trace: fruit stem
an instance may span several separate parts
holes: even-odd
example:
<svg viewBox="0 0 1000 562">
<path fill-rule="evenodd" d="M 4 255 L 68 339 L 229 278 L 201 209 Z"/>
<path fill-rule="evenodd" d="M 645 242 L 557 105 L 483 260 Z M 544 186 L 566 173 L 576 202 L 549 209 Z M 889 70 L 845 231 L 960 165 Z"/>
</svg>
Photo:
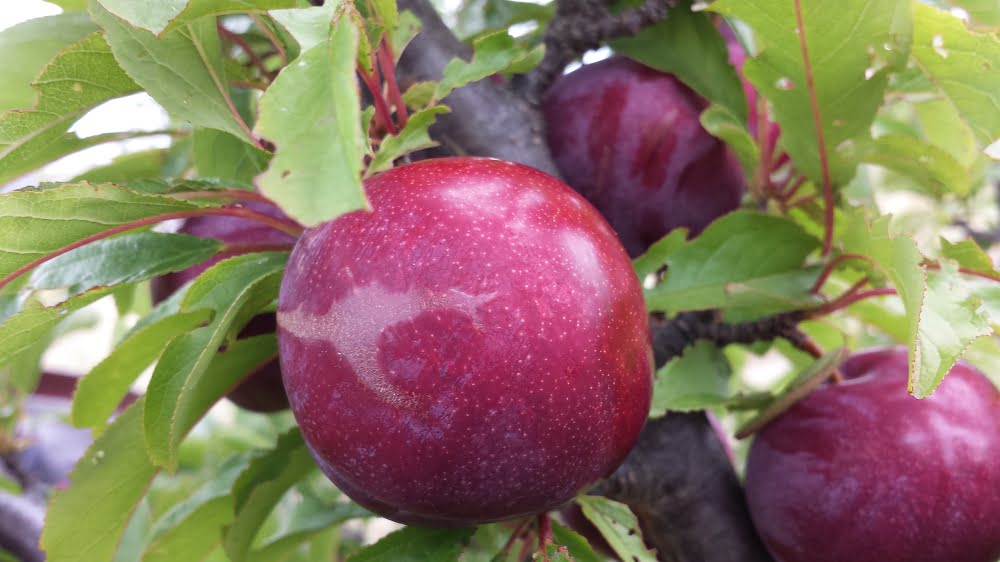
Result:
<svg viewBox="0 0 1000 562">
<path fill-rule="evenodd" d="M 207 208 L 163 214 L 144 218 L 93 234 L 56 250 L 24 265 L 0 280 L 0 289 L 30 270 L 59 256 L 93 242 L 135 229 L 169 220 L 191 218 L 203 216 L 230 216 L 243 218 L 261 223 L 296 237 L 300 236 L 302 232 L 302 226 L 249 209 L 240 207 L 220 207 L 218 208 Z"/>
<path fill-rule="evenodd" d="M 851 260 L 861 260 L 872 263 L 871 258 L 858 254 L 845 253 L 839 255 L 827 263 L 809 292 L 814 294 L 818 294 L 828 278 L 836 267 L 844 262 Z"/>
<path fill-rule="evenodd" d="M 378 63 L 381 68 L 385 83 L 388 87 L 388 91 L 391 101 L 395 108 L 398 119 L 398 124 L 401 131 L 406 126 L 408 118 L 407 110 L 396 77 L 392 47 L 386 39 L 383 39 L 377 51 Z"/>
<path fill-rule="evenodd" d="M 793 0 L 795 12 L 798 36 L 802 55 L 808 95 L 810 101 L 817 138 L 817 146 L 819 154 L 823 183 L 824 211 L 824 235 L 822 256 L 827 256 L 832 249 L 834 225 L 834 199 L 822 119 L 813 76 L 809 55 L 801 0 Z"/>
<path fill-rule="evenodd" d="M 523 535 L 531 522 L 531 518 L 526 518 L 517 524 L 512 533 L 504 545 L 497 557 L 499 559 L 506 559 L 513 545 L 521 535 Z"/>
</svg>

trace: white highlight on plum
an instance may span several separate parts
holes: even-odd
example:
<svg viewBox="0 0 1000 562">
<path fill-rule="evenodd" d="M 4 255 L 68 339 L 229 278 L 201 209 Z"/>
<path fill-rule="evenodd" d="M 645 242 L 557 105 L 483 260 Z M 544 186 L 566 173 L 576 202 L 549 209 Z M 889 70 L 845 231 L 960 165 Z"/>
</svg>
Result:
<svg viewBox="0 0 1000 562">
<path fill-rule="evenodd" d="M 416 403 L 405 391 L 387 381 L 377 361 L 378 341 L 384 329 L 397 323 L 414 319 L 425 311 L 449 309 L 464 312 L 479 326 L 479 308 L 494 298 L 497 293 L 471 295 L 456 289 L 441 293 L 427 291 L 391 292 L 380 285 L 374 284 L 355 288 L 344 297 L 333 304 L 325 315 L 313 315 L 300 310 L 278 312 L 278 321 L 282 329 L 298 338 L 327 341 L 345 358 L 358 377 L 359 381 L 387 402 L 399 406 Z"/>
</svg>

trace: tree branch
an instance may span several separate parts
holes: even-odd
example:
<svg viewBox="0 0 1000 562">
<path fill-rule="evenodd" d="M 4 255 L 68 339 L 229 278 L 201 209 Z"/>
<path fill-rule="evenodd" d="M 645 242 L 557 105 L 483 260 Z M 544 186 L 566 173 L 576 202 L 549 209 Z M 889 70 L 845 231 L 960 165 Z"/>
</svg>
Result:
<svg viewBox="0 0 1000 562">
<path fill-rule="evenodd" d="M 443 149 L 437 153 L 489 156 L 528 165 L 558 177 L 558 172 L 544 140 L 544 123 L 540 113 L 505 85 L 486 79 L 457 89 L 442 101 L 452 108 L 452 113 L 440 116 L 430 131 L 432 138 L 441 143 Z M 397 67 L 400 83 L 405 84 L 428 80 L 439 80 L 447 63 L 455 57 L 468 58 L 470 50 L 451 33 L 428 0 L 399 0 L 399 9 L 412 11 L 422 22 L 422 30 L 405 49 Z"/>
<path fill-rule="evenodd" d="M 557 0 L 555 18 L 547 25 L 543 38 L 546 50 L 542 62 L 528 74 L 516 78 L 515 88 L 530 101 L 537 102 L 552 83 L 562 72 L 566 65 L 587 51 L 599 47 L 608 40 L 619 36 L 634 35 L 645 26 L 666 18 L 668 8 L 676 4 L 675 0 L 647 0 L 640 6 L 613 14 L 605 0 Z"/>
</svg>

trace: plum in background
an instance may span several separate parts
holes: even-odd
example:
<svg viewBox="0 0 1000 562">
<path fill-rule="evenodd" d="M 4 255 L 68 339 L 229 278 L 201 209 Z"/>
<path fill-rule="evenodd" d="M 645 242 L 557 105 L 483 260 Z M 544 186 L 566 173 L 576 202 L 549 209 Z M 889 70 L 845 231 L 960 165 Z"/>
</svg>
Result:
<svg viewBox="0 0 1000 562">
<path fill-rule="evenodd" d="M 232 249 L 224 251 L 207 261 L 179 272 L 168 274 L 152 280 L 151 285 L 153 302 L 163 301 L 183 285 L 191 281 L 211 266 L 223 259 L 241 254 L 240 246 L 289 245 L 295 242 L 295 238 L 288 234 L 253 221 L 237 217 L 223 216 L 206 216 L 186 220 L 179 232 L 193 236 L 216 239 L 231 245 Z M 276 358 L 245 378 L 227 397 L 236 405 L 251 411 L 266 413 L 289 408 L 282 382 L 279 362 Z M 276 332 L 275 313 L 265 313 L 254 316 L 240 332 L 237 337 L 244 338 Z M 279 218 L 288 218 L 273 206 L 258 202 L 250 202 L 243 205 L 253 210 Z"/>
<path fill-rule="evenodd" d="M 673 76 L 653 69 L 627 58 L 618 56 L 587 65 L 557 79 L 543 100 L 548 144 L 558 168 L 568 184 L 590 201 L 608 220 L 633 258 L 676 227 L 688 227 L 693 237 L 715 219 L 737 208 L 747 184 L 737 159 L 723 143 L 704 130 L 699 121 L 700 113 L 708 106 L 707 102 Z"/>
<path fill-rule="evenodd" d="M 283 377 L 293 411 L 315 459 L 332 482 L 360 504 L 394 521 L 418 525 L 461 526 L 525 516 L 556 508 L 619 465 L 633 445 L 647 416 L 651 395 L 652 360 L 649 329 L 641 289 L 624 249 L 600 214 L 565 184 L 533 168 L 489 158 L 446 158 L 419 162 L 387 171 L 364 182 L 373 211 L 352 213 L 307 231 L 295 245 L 281 285 L 278 310 L 278 338 Z"/>
<path fill-rule="evenodd" d="M 906 392 L 908 358 L 906 348 L 885 348 L 852 355 L 840 368 L 847 381 L 821 387 L 765 427 L 753 442 L 748 459 L 746 483 L 748 502 L 755 525 L 777 560 L 784 562 L 995 562 L 1000 556 L 1000 393 L 983 374 L 964 363 L 957 364 L 932 396 L 918 401 Z"/>
</svg>

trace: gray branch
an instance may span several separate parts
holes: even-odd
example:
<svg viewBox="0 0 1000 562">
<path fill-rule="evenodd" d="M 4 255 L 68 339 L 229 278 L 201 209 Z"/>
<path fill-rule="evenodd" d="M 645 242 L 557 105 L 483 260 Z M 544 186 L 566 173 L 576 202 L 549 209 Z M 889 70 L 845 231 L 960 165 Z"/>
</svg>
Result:
<svg viewBox="0 0 1000 562">
<path fill-rule="evenodd" d="M 10 553 L 23 562 L 44 562 L 45 556 L 38 546 L 45 515 L 44 510 L 40 505 L 25 498 L 0 490 L 0 548 Z"/>
</svg>

